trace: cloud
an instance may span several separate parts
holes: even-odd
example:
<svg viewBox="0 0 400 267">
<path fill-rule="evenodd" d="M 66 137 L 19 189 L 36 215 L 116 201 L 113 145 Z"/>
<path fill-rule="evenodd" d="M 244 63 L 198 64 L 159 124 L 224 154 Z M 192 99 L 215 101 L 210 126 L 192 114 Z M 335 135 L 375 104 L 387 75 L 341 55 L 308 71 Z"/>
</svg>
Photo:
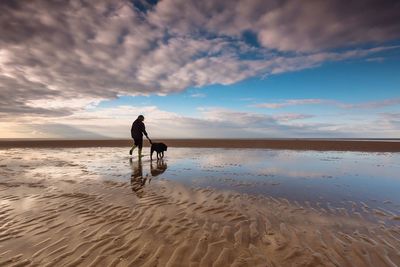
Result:
<svg viewBox="0 0 400 267">
<path fill-rule="evenodd" d="M 302 105 L 316 104 L 320 104 L 326 100 L 320 99 L 290 99 L 288 100 L 283 101 L 285 102 L 275 103 L 263 103 L 255 104 L 254 106 L 259 108 L 263 108 L 276 109 L 285 107 L 289 106 Z"/>
<path fill-rule="evenodd" d="M 262 76 L 314 67 L 328 61 L 342 60 L 373 55 L 386 49 L 398 48 L 379 45 L 399 36 L 398 3 L 391 1 L 350 1 L 344 10 L 338 1 L 265 1 L 259 0 L 243 1 L 210 1 L 163 0 L 153 6 L 146 1 L 104 0 L 83 2 L 78 0 L 60 1 L 37 0 L 33 1 L 0 1 L 0 18 L 0 115 L 9 117 L 16 116 L 67 116 L 80 111 L 90 103 L 96 104 L 102 99 L 112 99 L 122 95 L 142 95 L 157 94 L 164 95 L 185 90 L 190 87 L 200 87 L 212 84 L 229 85 L 250 77 Z M 338 52 L 325 50 L 334 47 L 343 47 L 364 42 L 373 42 L 372 49 L 345 49 Z M 254 33 L 256 43 L 248 41 L 245 32 Z M 73 105 L 61 104 L 66 100 Z"/>
<path fill-rule="evenodd" d="M 307 136 L 311 137 L 327 135 L 329 136 L 334 133 L 325 130 L 325 128 L 333 124 L 317 123 L 297 123 L 296 121 L 313 117 L 312 115 L 304 114 L 280 114 L 272 115 L 250 112 L 239 111 L 222 108 L 201 108 L 201 118 L 207 122 L 207 130 L 213 130 L 213 125 L 218 126 L 216 133 L 220 131 L 227 135 L 231 131 L 236 134 L 239 133 L 239 137 L 286 137 Z"/>
<path fill-rule="evenodd" d="M 367 58 L 366 61 L 369 62 L 377 62 L 381 63 L 381 62 L 385 61 L 385 58 L 383 57 L 370 57 L 372 58 Z"/>
<path fill-rule="evenodd" d="M 315 0 L 307 1 L 243 0 L 235 1 L 223 0 L 219 1 L 207 0 L 199 2 L 180 0 L 163 0 L 150 13 L 150 20 L 157 25 L 168 25 L 175 34 L 197 33 L 202 31 L 233 36 L 241 36 L 245 30 L 254 32 L 262 46 L 283 51 L 312 51 L 338 47 L 345 47 L 361 43 L 375 42 L 380 43 L 384 40 L 396 39 L 400 36 L 399 7 L 398 1 L 392 0 L 378 1 L 380 0 L 352 1 L 344 2 L 332 0 L 322 1 Z"/>
<path fill-rule="evenodd" d="M 291 121 L 307 119 L 315 117 L 315 116 L 310 114 L 306 114 L 288 113 L 283 113 L 285 114 L 281 114 L 274 116 L 274 118 L 281 122 L 287 122 Z"/>
<path fill-rule="evenodd" d="M 397 138 L 400 136 L 398 134 L 400 130 L 400 113 L 379 113 L 368 117 L 363 114 L 353 117 L 352 121 L 346 121 L 337 125 L 333 130 L 338 132 L 347 133 L 353 133 L 353 136 L 369 138 Z"/>
<path fill-rule="evenodd" d="M 65 138 L 78 139 L 76 138 L 85 139 L 93 139 L 91 138 L 103 139 L 107 138 L 105 135 L 97 133 L 98 132 L 83 129 L 69 125 L 58 123 L 49 123 L 45 124 L 36 124 L 28 125 L 27 128 L 30 128 L 35 136 L 42 135 L 53 138 Z"/>
<path fill-rule="evenodd" d="M 311 51 L 329 48 L 352 46 L 361 43 L 375 42 L 379 43 L 383 40 L 395 39 L 399 37 L 400 23 L 396 18 L 399 16 L 399 3 L 396 1 L 383 1 L 375 0 L 342 2 L 333 0 L 323 1 L 314 0 L 305 2 L 299 1 L 286 1 L 278 8 L 263 15 L 258 22 L 260 43 L 267 47 L 272 47 L 280 50 L 303 51 Z"/>
<path fill-rule="evenodd" d="M 379 113 L 375 116 L 366 116 L 362 114 L 335 116 L 336 120 L 329 123 L 317 122 L 322 117 L 315 117 L 311 114 L 285 113 L 267 114 L 235 110 L 217 107 L 207 107 L 199 108 L 197 115 L 189 116 L 183 116 L 178 113 L 162 110 L 156 106 L 119 106 L 108 108 L 92 108 L 78 111 L 61 119 L 54 117 L 21 117 L 12 121 L 0 122 L 0 127 L 6 130 L 1 132 L 1 138 L 15 138 L 19 137 L 34 138 L 130 138 L 130 125 L 138 114 L 144 114 L 146 127 L 151 138 L 155 140 L 165 138 L 296 138 L 300 137 L 307 138 L 331 138 L 347 137 L 352 138 L 367 137 L 396 138 L 400 129 L 400 113 Z"/>
<path fill-rule="evenodd" d="M 68 108 L 70 110 L 78 110 L 82 108 L 87 109 L 93 108 L 97 106 L 101 101 L 103 99 L 97 98 L 87 98 L 69 99 L 59 98 L 53 97 L 50 102 L 49 99 L 40 99 L 30 100 L 25 104 L 29 107 L 34 108 L 46 107 L 49 110 L 59 110 L 64 108 Z"/>
<path fill-rule="evenodd" d="M 98 138 L 102 137 L 113 138 L 130 138 L 130 125 L 137 116 L 131 114 L 144 114 L 146 127 L 151 137 L 158 138 L 220 138 L 229 137 L 233 138 L 270 137 L 294 137 L 298 135 L 321 136 L 331 134 L 323 129 L 329 125 L 324 124 L 297 122 L 312 117 L 304 114 L 283 114 L 269 115 L 257 113 L 239 111 L 215 107 L 200 108 L 198 116 L 183 116 L 176 113 L 162 110 L 155 106 L 120 106 L 111 108 L 98 108 L 79 111 L 60 120 L 54 117 L 45 117 L 33 120 L 29 118 L 21 118 L 12 122 L 4 122 L 3 127 L 14 130 L 20 136 L 18 132 L 23 131 L 26 137 L 44 138 L 48 137 L 71 138 Z M 15 137 L 12 131 L 8 135 L 3 133 L 2 137 L 10 138 Z"/>
<path fill-rule="evenodd" d="M 190 97 L 195 98 L 202 98 L 206 97 L 206 94 L 200 93 L 193 93 L 195 94 L 191 94 Z"/>
<path fill-rule="evenodd" d="M 62 123 L 52 122 L 41 122 L 29 121 L 31 122 L 0 123 L 0 127 L 6 130 L 1 132 L 1 138 L 7 138 L 11 139 L 22 138 L 50 138 L 73 139 L 91 139 L 95 138 L 100 139 L 104 139 L 108 137 L 108 135 L 104 135 L 97 132 L 93 129 L 86 130 L 80 127 Z"/>
<path fill-rule="evenodd" d="M 400 113 L 381 113 L 380 115 L 384 118 L 386 119 L 400 121 Z"/>
<path fill-rule="evenodd" d="M 354 103 L 350 104 L 342 103 L 337 103 L 337 105 L 343 108 L 350 109 L 373 109 L 384 108 L 384 107 L 400 105 L 400 98 L 394 98 L 392 99 L 387 99 L 379 101 L 373 101 L 362 103 Z"/>
<path fill-rule="evenodd" d="M 400 131 L 400 113 L 391 113 L 387 112 L 387 113 L 380 113 L 377 121 L 379 124 L 383 124 L 391 129 L 395 130 Z M 398 138 L 398 133 L 396 137 Z"/>
<path fill-rule="evenodd" d="M 269 103 L 260 103 L 252 105 L 254 107 L 260 108 L 277 109 L 286 107 L 290 106 L 307 105 L 320 105 L 320 104 L 337 106 L 337 107 L 345 109 L 377 109 L 392 106 L 400 105 L 400 98 L 394 98 L 392 99 L 388 99 L 377 101 L 370 101 L 362 103 L 346 103 L 335 100 L 325 99 L 289 99 L 281 102 Z"/>
</svg>

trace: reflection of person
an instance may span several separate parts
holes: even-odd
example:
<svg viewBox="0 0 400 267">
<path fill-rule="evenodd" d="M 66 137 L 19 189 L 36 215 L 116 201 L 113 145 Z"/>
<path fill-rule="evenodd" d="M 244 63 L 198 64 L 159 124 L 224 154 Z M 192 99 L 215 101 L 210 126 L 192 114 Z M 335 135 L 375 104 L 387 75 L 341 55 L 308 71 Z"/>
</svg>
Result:
<svg viewBox="0 0 400 267">
<path fill-rule="evenodd" d="M 147 180 L 147 177 L 143 177 L 143 172 L 142 163 L 140 159 L 139 159 L 136 166 L 133 166 L 133 168 L 131 178 L 131 185 L 132 191 L 136 193 L 136 195 L 140 198 L 144 196 L 144 192 L 143 189 L 145 184 Z M 133 164 L 132 159 L 130 159 L 130 163 L 132 167 Z"/>
<path fill-rule="evenodd" d="M 147 139 L 151 142 L 151 141 L 145 129 L 145 124 L 143 123 L 144 119 L 144 115 L 139 115 L 137 119 L 132 123 L 131 131 L 131 135 L 134 141 L 134 145 L 132 147 L 129 152 L 131 156 L 133 151 L 137 146 L 138 148 L 138 154 L 139 160 L 142 156 L 143 138 L 143 134 L 145 135 Z"/>
<path fill-rule="evenodd" d="M 153 161 L 151 161 L 150 167 L 151 175 L 154 177 L 159 175 L 165 172 L 167 168 L 167 164 L 161 159 L 159 160 L 157 160 L 156 168 L 153 167 Z"/>
</svg>

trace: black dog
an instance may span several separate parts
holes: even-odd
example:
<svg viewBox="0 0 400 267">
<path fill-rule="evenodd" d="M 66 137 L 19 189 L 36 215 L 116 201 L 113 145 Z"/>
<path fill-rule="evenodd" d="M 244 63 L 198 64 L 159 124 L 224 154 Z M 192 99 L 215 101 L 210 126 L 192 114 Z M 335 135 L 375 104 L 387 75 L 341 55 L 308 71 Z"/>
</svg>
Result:
<svg viewBox="0 0 400 267">
<path fill-rule="evenodd" d="M 151 151 L 150 158 L 152 161 L 152 156 L 154 151 L 158 152 L 157 153 L 157 159 L 163 158 L 164 156 L 164 151 L 167 151 L 167 145 L 166 145 L 163 143 L 151 143 Z"/>
</svg>

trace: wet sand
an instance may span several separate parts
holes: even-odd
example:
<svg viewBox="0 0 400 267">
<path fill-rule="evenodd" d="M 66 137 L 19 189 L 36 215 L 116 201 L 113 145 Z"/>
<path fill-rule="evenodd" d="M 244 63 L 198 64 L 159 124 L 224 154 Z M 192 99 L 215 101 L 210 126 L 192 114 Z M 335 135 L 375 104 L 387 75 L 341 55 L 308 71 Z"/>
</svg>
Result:
<svg viewBox="0 0 400 267">
<path fill-rule="evenodd" d="M 400 265 L 400 227 L 396 224 L 386 224 L 382 218 L 388 218 L 396 223 L 400 218 L 381 211 L 354 205 L 354 212 L 341 209 L 325 209 L 274 197 L 254 196 L 233 191 L 210 188 L 189 187 L 157 176 L 158 165 L 154 167 L 155 178 L 144 174 L 137 161 L 133 160 L 129 176 L 111 180 L 108 176 L 117 172 L 118 166 L 110 164 L 106 171 L 94 170 L 85 162 L 109 160 L 110 154 L 99 150 L 74 151 L 74 156 L 64 154 L 57 149 L 41 149 L 37 150 L 21 149 L 1 150 L 0 165 L 0 266 L 396 266 Z M 377 218 L 377 223 L 366 219 L 357 208 L 364 208 L 367 213 Z M 71 158 L 77 158 L 83 161 L 78 163 Z"/>
<path fill-rule="evenodd" d="M 333 140 L 325 139 L 162 139 L 158 140 L 154 139 L 153 142 L 164 142 L 171 147 L 197 147 L 220 148 L 252 148 L 275 149 L 309 150 L 328 151 L 355 151 L 378 152 L 400 152 L 400 140 L 367 140 L 337 139 Z M 131 146 L 132 140 L 121 140 L 111 139 L 109 140 L 0 140 L 0 148 L 23 147 L 112 147 Z M 149 146 L 148 140 L 144 140 L 144 146 Z"/>
</svg>

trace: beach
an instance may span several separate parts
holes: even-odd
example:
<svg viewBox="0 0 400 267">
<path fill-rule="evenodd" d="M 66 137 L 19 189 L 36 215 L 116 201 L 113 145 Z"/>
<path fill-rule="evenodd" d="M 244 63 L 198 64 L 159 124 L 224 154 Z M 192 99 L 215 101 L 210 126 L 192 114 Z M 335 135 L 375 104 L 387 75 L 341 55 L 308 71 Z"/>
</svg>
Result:
<svg viewBox="0 0 400 267">
<path fill-rule="evenodd" d="M 221 148 L 205 147 L 204 141 L 197 141 L 198 149 L 185 147 L 185 143 L 195 148 L 194 141 L 164 141 L 170 146 L 163 161 L 138 160 L 128 156 L 129 142 L 99 146 L 94 140 L 83 145 L 69 141 L 43 144 L 39 142 L 13 144 L 0 149 L 0 218 L 0 266 L 396 266 L 400 265 L 400 206 L 395 193 L 389 195 L 389 188 L 398 188 L 398 153 L 388 152 L 398 149 L 398 142 L 390 146 L 383 142 L 368 144 L 329 144 L 338 152 L 322 151 L 322 147 L 315 152 L 265 149 L 256 141 L 249 143 L 216 140 Z M 355 184 L 347 183 L 350 176 L 353 183 L 371 183 L 379 176 L 388 185 L 375 195 L 368 195 Z M 304 187 L 306 197 L 318 191 L 321 195 L 315 194 L 316 199 L 303 199 L 304 195 L 295 194 Z M 297 150 L 301 147 L 315 148 L 309 143 L 322 141 L 304 141 L 293 148 Z M 332 196 L 343 194 L 336 204 Z M 293 184 L 297 185 L 295 189 L 280 189 Z M 359 152 L 343 151 L 349 147 Z M 289 169 L 298 161 L 300 167 Z M 361 152 L 372 148 L 375 153 Z M 365 180 L 358 180 L 367 175 L 372 176 Z M 333 190 L 336 194 L 328 195 Z"/>
<path fill-rule="evenodd" d="M 196 148 L 200 147 L 219 148 L 249 148 L 272 149 L 310 150 L 329 151 L 355 151 L 378 152 L 400 152 L 400 139 L 389 140 L 383 139 L 378 140 L 376 139 L 154 139 L 153 142 L 164 142 L 173 147 L 192 147 Z M 132 145 L 132 140 L 120 139 L 88 140 L 35 140 L 34 139 L 8 140 L 0 140 L 0 148 L 25 147 L 124 147 Z M 149 146 L 148 140 L 144 140 L 144 146 Z"/>
<path fill-rule="evenodd" d="M 227 1 L 143 0 L 46 0 L 24 1 L 0 0 L 0 267 L 349 267 L 400 267 L 400 1 L 303 1 L 249 0 Z"/>
</svg>

